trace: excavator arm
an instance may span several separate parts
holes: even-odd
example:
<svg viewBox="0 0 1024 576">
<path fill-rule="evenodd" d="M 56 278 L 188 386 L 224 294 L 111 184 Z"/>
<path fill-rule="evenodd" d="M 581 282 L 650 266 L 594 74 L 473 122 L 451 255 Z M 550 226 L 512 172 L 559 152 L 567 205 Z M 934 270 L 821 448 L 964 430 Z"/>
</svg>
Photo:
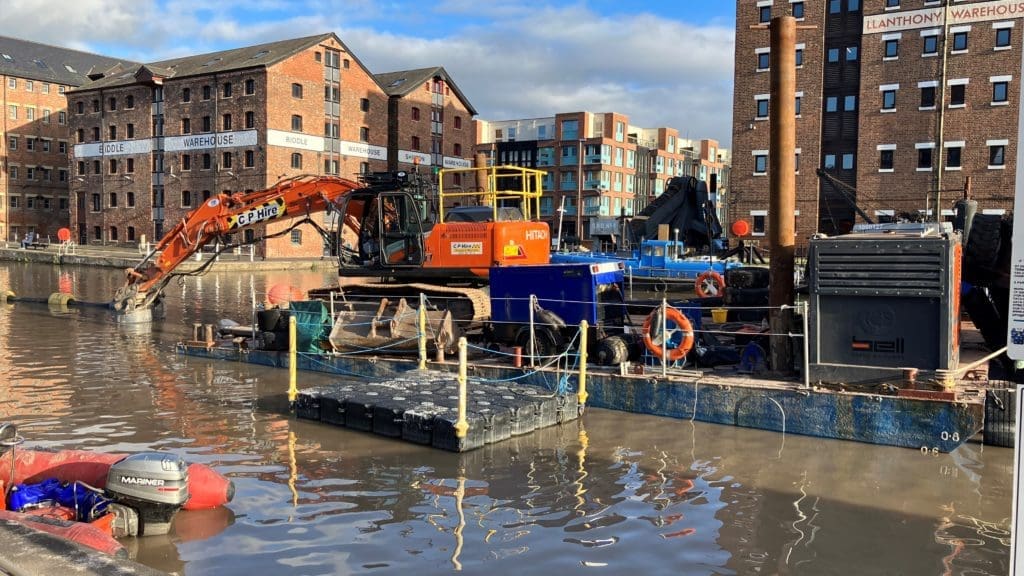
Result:
<svg viewBox="0 0 1024 576">
<path fill-rule="evenodd" d="M 227 195 L 219 194 L 204 201 L 202 205 L 191 211 L 162 238 L 148 257 L 133 268 L 128 269 L 125 284 L 117 290 L 111 307 L 122 313 L 153 307 L 163 288 L 173 275 L 178 266 L 216 238 L 243 230 L 257 224 L 281 218 L 292 218 L 327 211 L 342 197 L 366 186 L 354 181 L 332 176 L 312 176 L 306 175 L 286 179 L 265 190 Z"/>
</svg>

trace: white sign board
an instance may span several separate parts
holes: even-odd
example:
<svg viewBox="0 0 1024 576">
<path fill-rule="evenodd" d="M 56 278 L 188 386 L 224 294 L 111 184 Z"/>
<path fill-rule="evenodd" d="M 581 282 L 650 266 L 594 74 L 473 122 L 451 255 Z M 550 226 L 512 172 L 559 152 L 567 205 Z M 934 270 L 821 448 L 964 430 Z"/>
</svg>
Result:
<svg viewBox="0 0 1024 576">
<path fill-rule="evenodd" d="M 193 135 L 172 136 L 164 138 L 164 150 L 170 152 L 198 150 L 217 148 L 252 147 L 257 145 L 257 130 L 248 130 L 246 131 L 222 132 Z"/>
<path fill-rule="evenodd" d="M 113 141 L 78 144 L 74 145 L 74 154 L 76 158 L 84 158 L 102 156 L 112 156 L 138 154 L 149 154 L 152 150 L 152 139 L 141 139 L 139 140 Z"/>
<path fill-rule="evenodd" d="M 1024 386 L 1018 385 L 1015 396 L 1015 405 L 1016 417 L 1015 430 L 1013 500 L 1011 526 L 1010 575 L 1024 576 L 1024 547 L 1022 541 L 1021 530 L 1024 526 L 1024 513 L 1021 509 L 1022 488 L 1021 483 L 1022 451 L 1022 406 L 1024 406 Z"/>
<path fill-rule="evenodd" d="M 1024 218 L 1016 217 L 1013 224 L 1012 237 L 1012 251 L 1009 274 L 1010 278 L 1010 292 L 1007 328 L 1007 355 L 1014 360 L 1024 360 Z M 1017 145 L 1014 212 L 1018 215 L 1024 215 L 1024 174 L 1021 169 L 1024 164 L 1024 146 Z M 1019 115 L 1017 143 L 1024 142 L 1024 115 Z M 1019 105 L 1024 106 L 1024 90 L 1019 90 Z M 1024 73 L 1024 56 L 1022 56 L 1021 72 Z"/>
<path fill-rule="evenodd" d="M 944 22 L 945 8 L 941 7 L 907 11 L 896 11 L 873 15 L 864 17 L 862 33 L 866 35 L 871 34 L 921 28 L 942 26 L 943 24 L 954 25 L 986 21 L 1017 18 L 1024 16 L 1024 0 L 997 0 L 989 2 L 982 2 L 967 4 L 950 4 L 948 21 Z"/>
<path fill-rule="evenodd" d="M 419 158 L 419 164 L 426 166 L 430 165 L 431 161 L 431 156 L 426 153 L 403 150 L 398 150 L 398 161 L 401 163 L 415 164 L 415 159 Z"/>
<path fill-rule="evenodd" d="M 467 159 L 455 157 L 443 156 L 443 168 L 472 168 L 472 162 Z"/>
<path fill-rule="evenodd" d="M 300 133 L 283 131 L 268 129 L 266 139 L 268 145 L 306 150 L 318 152 L 324 151 L 324 137 Z"/>
<path fill-rule="evenodd" d="M 340 141 L 340 152 L 342 155 L 379 160 L 387 160 L 387 151 L 386 147 L 372 145 L 365 143 L 361 143 L 345 141 Z"/>
</svg>

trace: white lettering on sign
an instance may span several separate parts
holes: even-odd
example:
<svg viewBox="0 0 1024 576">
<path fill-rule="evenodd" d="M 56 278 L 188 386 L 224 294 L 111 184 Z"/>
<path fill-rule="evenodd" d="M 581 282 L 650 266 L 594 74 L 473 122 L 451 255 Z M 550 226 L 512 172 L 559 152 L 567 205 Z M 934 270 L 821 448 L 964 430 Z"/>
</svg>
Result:
<svg viewBox="0 0 1024 576">
<path fill-rule="evenodd" d="M 237 215 L 229 217 L 229 229 L 233 229 L 251 225 L 258 222 L 278 218 L 284 216 L 286 211 L 284 199 L 277 199 Z"/>
<path fill-rule="evenodd" d="M 274 130 L 267 130 L 266 137 L 267 144 L 271 146 L 276 146 L 320 152 L 324 151 L 325 141 L 323 137 L 299 133 Z"/>
<path fill-rule="evenodd" d="M 426 166 L 431 164 L 431 156 L 425 153 L 405 150 L 398 150 L 398 161 L 403 163 L 414 164 L 416 159 L 419 158 L 419 164 Z"/>
<path fill-rule="evenodd" d="M 1011 18 L 1024 17 L 1024 0 L 995 0 L 997 1 L 975 3 L 968 5 L 952 5 L 949 9 L 949 18 L 944 22 L 944 8 L 934 8 L 910 11 L 879 14 L 864 17 L 862 34 L 869 34 L 937 26 L 945 24 L 952 25 Z"/>
<path fill-rule="evenodd" d="M 472 167 L 472 163 L 470 160 L 462 158 L 445 156 L 443 159 L 442 164 L 444 168 L 468 168 Z"/>
<path fill-rule="evenodd" d="M 165 486 L 165 481 L 161 479 L 124 476 L 120 476 L 120 483 L 138 486 Z"/>
<path fill-rule="evenodd" d="M 246 130 L 248 131 L 225 132 L 197 135 L 173 136 L 164 138 L 164 150 L 174 152 L 206 149 L 256 146 L 258 142 L 258 134 L 256 130 Z"/>
<path fill-rule="evenodd" d="M 544 240 L 548 239 L 548 235 L 547 231 L 543 230 L 527 230 L 525 233 L 525 238 L 527 241 L 536 240 Z"/>
<path fill-rule="evenodd" d="M 73 150 L 76 158 L 85 158 L 101 156 L 109 156 L 139 154 L 149 154 L 152 150 L 152 139 L 142 139 L 140 140 L 134 140 L 88 143 L 89 144 L 76 144 Z"/>
<path fill-rule="evenodd" d="M 387 149 L 384 147 L 361 143 L 342 141 L 340 143 L 340 153 L 345 155 L 371 159 L 383 160 L 387 160 Z"/>
<path fill-rule="evenodd" d="M 456 255 L 483 255 L 483 246 L 482 242 L 451 242 L 451 254 Z"/>
</svg>

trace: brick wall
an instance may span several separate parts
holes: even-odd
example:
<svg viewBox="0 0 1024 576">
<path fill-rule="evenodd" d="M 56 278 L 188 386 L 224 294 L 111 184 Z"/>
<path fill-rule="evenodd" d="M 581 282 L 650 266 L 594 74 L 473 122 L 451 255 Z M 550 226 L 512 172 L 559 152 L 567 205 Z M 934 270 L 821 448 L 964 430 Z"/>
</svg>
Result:
<svg viewBox="0 0 1024 576">
<path fill-rule="evenodd" d="M 922 56 L 924 38 L 920 29 L 902 30 L 897 38 L 879 33 L 864 35 L 860 101 L 861 137 L 858 152 L 858 203 L 873 216 L 876 210 L 891 210 L 896 213 L 935 209 L 935 187 L 942 186 L 941 209 L 951 209 L 967 176 L 971 176 L 974 195 L 982 209 L 1012 209 L 1014 188 L 1020 78 L 1021 23 L 1019 17 L 1011 31 L 1011 49 L 996 51 L 994 21 L 974 22 L 968 33 L 967 53 L 948 55 L 946 63 L 946 87 L 936 87 L 936 107 L 932 110 L 920 110 L 921 90 L 918 83 L 925 81 L 941 82 L 943 39 L 941 26 L 937 28 L 938 52 L 937 56 Z M 1007 105 L 993 105 L 991 76 L 1010 76 Z M 989 140 L 1007 140 L 1004 168 L 989 169 Z M 918 170 L 918 151 L 914 146 L 920 143 L 935 143 L 931 170 Z M 960 171 L 945 168 L 948 150 L 944 144 L 963 142 Z M 893 172 L 880 172 L 879 144 L 895 145 Z M 882 112 L 882 93 L 878 87 L 897 85 L 895 112 Z M 951 82 L 965 81 L 965 106 L 951 108 Z M 894 59 L 884 59 L 884 37 L 898 41 L 898 56 Z M 864 3 L 865 15 L 884 13 L 884 0 L 869 0 Z M 923 1 L 903 1 L 901 11 L 924 9 Z M 952 50 L 952 34 L 946 50 Z M 958 8 L 973 2 L 962 2 Z M 939 142 L 940 120 L 942 135 Z"/>
<path fill-rule="evenodd" d="M 737 0 L 737 15 L 733 117 L 733 148 L 730 187 L 725 201 L 727 205 L 727 225 L 739 219 L 754 223 L 754 215 L 767 211 L 769 203 L 769 175 L 755 173 L 755 160 L 752 152 L 769 149 L 770 121 L 757 118 L 756 96 L 770 94 L 769 70 L 757 71 L 757 49 L 768 49 L 770 30 L 749 28 L 759 23 L 758 0 Z M 802 244 L 817 229 L 818 197 L 818 179 L 814 171 L 820 163 L 823 58 L 824 54 L 824 18 L 827 1 L 823 0 L 804 1 L 805 18 L 797 24 L 817 28 L 798 30 L 796 42 L 803 45 L 803 64 L 796 70 L 796 91 L 802 92 L 800 113 L 796 125 L 796 146 L 799 150 L 799 162 L 796 180 L 796 225 L 797 243 Z M 772 17 L 791 14 L 791 2 L 775 0 L 772 6 Z M 767 217 L 764 217 L 765 227 L 752 238 L 764 241 L 767 237 Z"/>
<path fill-rule="evenodd" d="M 0 239 L 15 240 L 15 234 L 20 238 L 29 230 L 34 230 L 42 236 L 51 235 L 56 242 L 56 230 L 69 224 L 67 182 L 67 153 L 60 151 L 61 143 L 68 144 L 68 126 L 60 122 L 60 116 L 66 112 L 66 101 L 59 84 L 0 75 L 0 115 L 0 166 Z M 11 207 L 11 197 L 16 199 L 17 207 Z M 12 166 L 17 171 L 17 178 L 12 177 Z M 33 179 L 27 177 L 31 167 Z M 16 144 L 11 148 L 12 138 Z"/>
</svg>

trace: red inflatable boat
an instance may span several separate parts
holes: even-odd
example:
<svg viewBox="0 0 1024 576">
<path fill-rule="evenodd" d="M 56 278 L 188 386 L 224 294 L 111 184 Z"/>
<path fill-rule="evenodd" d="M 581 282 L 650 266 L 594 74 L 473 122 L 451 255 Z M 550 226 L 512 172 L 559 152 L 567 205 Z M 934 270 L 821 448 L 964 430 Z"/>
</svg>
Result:
<svg viewBox="0 0 1024 576">
<path fill-rule="evenodd" d="M 124 459 L 128 454 L 103 453 L 77 450 L 64 450 L 55 452 L 18 449 L 15 453 L 14 483 L 34 483 L 50 478 L 56 478 L 64 482 L 83 482 L 100 489 L 105 487 L 111 465 Z M 233 499 L 235 488 L 233 482 L 206 465 L 193 463 L 188 466 L 188 491 L 190 495 L 183 507 L 184 510 L 201 510 L 225 505 Z M 0 479 L 10 468 L 10 453 L 0 455 Z"/>
</svg>

